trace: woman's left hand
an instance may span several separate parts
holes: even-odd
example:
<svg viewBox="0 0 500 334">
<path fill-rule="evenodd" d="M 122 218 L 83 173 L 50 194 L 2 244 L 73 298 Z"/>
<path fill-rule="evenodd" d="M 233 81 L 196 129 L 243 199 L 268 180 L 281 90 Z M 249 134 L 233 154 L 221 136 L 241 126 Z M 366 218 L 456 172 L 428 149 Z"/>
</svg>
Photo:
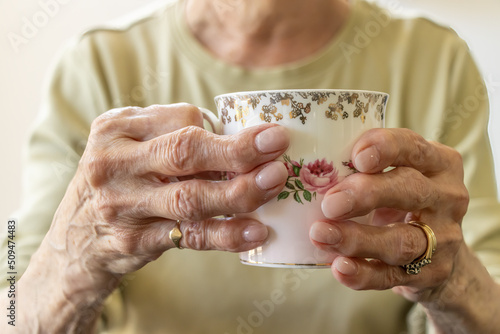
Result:
<svg viewBox="0 0 500 334">
<path fill-rule="evenodd" d="M 427 141 L 416 133 L 406 129 L 373 129 L 362 135 L 353 148 L 352 161 L 359 172 L 349 176 L 327 192 L 322 203 L 323 212 L 330 221 L 316 222 L 310 230 L 310 237 L 318 248 L 339 254 L 332 266 L 333 275 L 344 285 L 357 290 L 381 290 L 390 288 L 412 301 L 425 303 L 436 299 L 460 262 L 464 244 L 461 226 L 462 219 L 467 210 L 469 197 L 463 181 L 464 174 L 461 155 L 450 147 L 434 142 Z M 407 224 L 411 221 L 419 221 L 428 225 L 433 231 L 437 239 L 437 249 L 430 264 L 422 268 L 420 274 L 410 275 L 402 267 L 420 257 L 426 250 L 428 241 L 421 228 Z M 374 221 L 369 225 L 359 224 L 348 219 L 367 214 L 375 209 Z M 388 166 L 394 169 L 383 172 Z"/>
</svg>

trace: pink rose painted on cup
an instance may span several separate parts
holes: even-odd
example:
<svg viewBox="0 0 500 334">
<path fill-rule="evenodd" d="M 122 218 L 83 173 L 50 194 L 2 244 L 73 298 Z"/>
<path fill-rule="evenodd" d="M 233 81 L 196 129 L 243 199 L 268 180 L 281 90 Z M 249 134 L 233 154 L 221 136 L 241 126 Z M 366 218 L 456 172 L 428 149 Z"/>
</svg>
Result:
<svg viewBox="0 0 500 334">
<path fill-rule="evenodd" d="M 338 177 L 338 171 L 334 166 L 333 162 L 328 163 L 325 158 L 316 160 L 306 165 L 301 157 L 298 162 L 286 154 L 283 155 L 284 163 L 288 171 L 288 176 L 287 181 L 283 190 L 278 196 L 278 201 L 285 200 L 290 197 L 298 203 L 302 204 L 316 200 L 317 194 L 325 194 L 328 190 L 339 182 Z M 351 161 L 347 162 L 343 161 L 342 165 L 346 167 L 353 173 L 357 172 Z"/>
<path fill-rule="evenodd" d="M 332 162 L 328 163 L 325 159 L 319 160 L 319 159 L 315 161 L 308 164 L 304 164 L 300 170 L 300 179 L 305 189 L 311 192 L 316 192 L 319 194 L 325 194 L 331 187 L 335 186 L 338 182 L 338 170 L 334 167 Z"/>
</svg>

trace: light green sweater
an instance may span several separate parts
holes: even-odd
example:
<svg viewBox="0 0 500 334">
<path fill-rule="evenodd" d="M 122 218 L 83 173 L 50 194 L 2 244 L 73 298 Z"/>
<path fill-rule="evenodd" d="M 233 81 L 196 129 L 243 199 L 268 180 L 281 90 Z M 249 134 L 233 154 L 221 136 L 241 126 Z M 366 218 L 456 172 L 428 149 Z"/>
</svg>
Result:
<svg viewBox="0 0 500 334">
<path fill-rule="evenodd" d="M 87 32 L 68 48 L 53 71 L 51 82 L 29 144 L 25 165 L 24 204 L 16 216 L 19 223 L 16 240 L 19 272 L 23 271 L 47 230 L 84 149 L 92 120 L 102 113 L 115 107 L 130 105 L 144 106 L 185 102 L 214 110 L 213 96 L 227 92 L 270 89 L 337 88 L 383 91 L 391 94 L 386 119 L 386 126 L 409 128 L 432 140 L 437 140 L 458 150 L 463 156 L 466 171 L 465 178 L 472 200 L 463 224 L 465 237 L 494 277 L 500 278 L 500 207 L 497 200 L 490 150 L 487 135 L 488 105 L 485 87 L 464 42 L 451 30 L 421 18 L 399 19 L 371 4 L 357 0 L 344 28 L 325 48 L 313 56 L 295 63 L 267 69 L 251 70 L 231 65 L 214 58 L 189 34 L 178 5 L 174 4 L 121 28 L 102 28 Z M 251 333 L 294 333 L 379 334 L 422 333 L 426 328 L 417 312 L 409 313 L 413 305 L 390 291 L 355 292 L 338 284 L 328 270 L 302 270 L 258 268 L 241 265 L 236 254 L 171 250 L 139 271 L 126 276 L 121 287 L 107 300 L 101 323 L 103 333 L 218 333 L 222 334 Z M 6 240 L 2 240 L 0 256 L 1 273 L 7 273 Z"/>
</svg>

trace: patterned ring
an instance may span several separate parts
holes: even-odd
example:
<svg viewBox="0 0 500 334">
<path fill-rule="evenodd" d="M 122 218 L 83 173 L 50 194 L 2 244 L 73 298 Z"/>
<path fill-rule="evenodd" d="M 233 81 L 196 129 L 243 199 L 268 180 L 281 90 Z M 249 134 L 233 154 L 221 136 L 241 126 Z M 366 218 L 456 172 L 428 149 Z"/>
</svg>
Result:
<svg viewBox="0 0 500 334">
<path fill-rule="evenodd" d="M 182 249 L 184 248 L 180 246 L 180 241 L 182 238 L 182 233 L 180 229 L 180 220 L 178 220 L 176 221 L 176 225 L 169 233 L 169 237 L 170 239 L 178 249 Z"/>
<path fill-rule="evenodd" d="M 437 246 L 437 241 L 434 233 L 432 229 L 426 224 L 422 222 L 416 221 L 412 221 L 407 224 L 420 228 L 425 234 L 427 238 L 427 247 L 425 252 L 421 256 L 410 263 L 402 266 L 406 271 L 407 274 L 412 275 L 416 275 L 421 272 L 421 268 L 431 263 L 431 256 L 435 253 Z"/>
</svg>

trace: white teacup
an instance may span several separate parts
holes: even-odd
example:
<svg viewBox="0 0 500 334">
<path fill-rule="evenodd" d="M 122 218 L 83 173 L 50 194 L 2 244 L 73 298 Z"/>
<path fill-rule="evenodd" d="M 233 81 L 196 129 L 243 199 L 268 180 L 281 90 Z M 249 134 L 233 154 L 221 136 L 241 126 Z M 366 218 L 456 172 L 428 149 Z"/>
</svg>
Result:
<svg viewBox="0 0 500 334">
<path fill-rule="evenodd" d="M 320 250 L 313 245 L 309 238 L 309 229 L 315 221 L 325 219 L 321 209 L 321 202 L 326 192 L 348 175 L 356 172 L 350 158 L 354 142 L 367 129 L 384 127 L 384 114 L 389 94 L 379 92 L 350 90 L 277 90 L 271 91 L 242 92 L 226 94 L 214 97 L 220 120 L 211 119 L 212 127 L 216 133 L 224 135 L 234 134 L 245 128 L 266 123 L 276 123 L 286 127 L 289 131 L 291 139 L 290 146 L 281 159 L 288 169 L 289 174 L 286 186 L 278 196 L 251 213 L 238 215 L 253 218 L 268 226 L 269 236 L 264 245 L 253 250 L 239 254 L 241 262 L 249 265 L 273 267 L 330 267 L 335 255 Z M 370 216 L 357 218 L 359 222 L 368 223 Z"/>
</svg>

